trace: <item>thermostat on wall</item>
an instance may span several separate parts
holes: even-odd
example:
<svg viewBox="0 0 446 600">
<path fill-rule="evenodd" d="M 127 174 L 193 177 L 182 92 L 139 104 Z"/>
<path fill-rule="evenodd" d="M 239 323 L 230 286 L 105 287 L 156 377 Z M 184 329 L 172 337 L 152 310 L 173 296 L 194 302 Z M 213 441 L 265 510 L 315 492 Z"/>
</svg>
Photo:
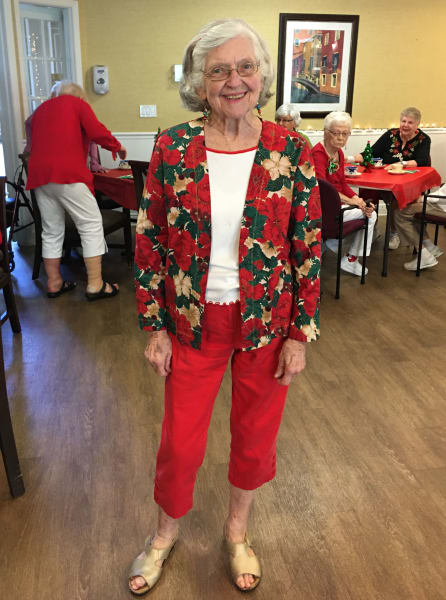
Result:
<svg viewBox="0 0 446 600">
<path fill-rule="evenodd" d="M 103 65 L 95 65 L 92 70 L 93 76 L 93 88 L 95 93 L 100 94 L 106 94 L 109 90 L 109 84 L 108 67 Z"/>
</svg>

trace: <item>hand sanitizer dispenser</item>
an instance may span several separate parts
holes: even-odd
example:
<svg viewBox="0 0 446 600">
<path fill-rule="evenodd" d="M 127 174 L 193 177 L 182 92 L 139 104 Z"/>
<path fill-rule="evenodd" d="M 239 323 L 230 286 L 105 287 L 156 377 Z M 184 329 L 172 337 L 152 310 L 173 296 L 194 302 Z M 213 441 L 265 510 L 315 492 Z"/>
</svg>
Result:
<svg viewBox="0 0 446 600">
<path fill-rule="evenodd" d="M 100 94 L 106 94 L 109 90 L 109 84 L 108 67 L 103 65 L 95 65 L 92 70 L 93 76 L 93 88 L 95 93 Z"/>
</svg>

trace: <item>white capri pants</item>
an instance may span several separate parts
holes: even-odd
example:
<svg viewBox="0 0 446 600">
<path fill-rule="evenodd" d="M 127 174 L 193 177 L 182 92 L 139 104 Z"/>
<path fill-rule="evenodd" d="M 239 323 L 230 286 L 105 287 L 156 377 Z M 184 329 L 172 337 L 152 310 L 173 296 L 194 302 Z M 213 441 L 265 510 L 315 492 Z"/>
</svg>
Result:
<svg viewBox="0 0 446 600">
<path fill-rule="evenodd" d="M 35 189 L 37 202 L 41 213 L 42 227 L 42 258 L 61 258 L 63 251 L 63 244 L 65 233 L 65 209 L 71 217 L 78 231 L 81 241 L 83 252 L 83 257 L 87 258 L 102 255 L 107 251 L 107 247 L 104 236 L 102 217 L 96 200 L 85 183 L 60 184 L 50 183 Z"/>
<path fill-rule="evenodd" d="M 348 253 L 353 256 L 363 256 L 364 236 L 364 230 L 359 230 L 353 234 L 352 242 Z M 371 246 L 373 238 L 373 232 L 377 217 L 376 211 L 374 211 L 369 218 L 368 225 L 368 234 L 367 241 L 366 256 L 370 255 Z M 345 223 L 353 220 L 365 218 L 362 209 L 357 208 L 344 212 L 343 221 Z M 338 246 L 338 240 L 334 239 L 329 239 L 325 241 L 327 246 L 330 250 L 337 252 Z"/>
</svg>

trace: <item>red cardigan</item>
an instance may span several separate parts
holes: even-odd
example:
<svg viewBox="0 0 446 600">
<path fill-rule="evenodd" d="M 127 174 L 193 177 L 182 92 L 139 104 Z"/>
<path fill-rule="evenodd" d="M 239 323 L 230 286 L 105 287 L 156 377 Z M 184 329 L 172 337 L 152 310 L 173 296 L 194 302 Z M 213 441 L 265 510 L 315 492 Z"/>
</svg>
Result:
<svg viewBox="0 0 446 600">
<path fill-rule="evenodd" d="M 121 147 L 120 143 L 103 124 L 99 122 L 89 104 L 80 98 L 68 95 L 63 95 L 46 101 L 37 108 L 33 115 L 31 125 L 31 152 L 28 165 L 28 172 L 27 189 L 33 189 L 49 183 L 65 184 L 70 183 L 85 183 L 93 193 L 93 176 L 87 166 L 88 147 L 91 140 L 111 151 L 118 151 Z"/>
<path fill-rule="evenodd" d="M 320 142 L 314 146 L 311 151 L 313 157 L 315 168 L 317 178 L 326 180 L 334 186 L 338 192 L 339 192 L 350 198 L 356 195 L 354 191 L 349 187 L 345 181 L 344 167 L 344 155 L 340 148 L 338 152 L 339 156 L 339 169 L 334 173 L 328 174 L 329 157 L 323 145 Z"/>
</svg>

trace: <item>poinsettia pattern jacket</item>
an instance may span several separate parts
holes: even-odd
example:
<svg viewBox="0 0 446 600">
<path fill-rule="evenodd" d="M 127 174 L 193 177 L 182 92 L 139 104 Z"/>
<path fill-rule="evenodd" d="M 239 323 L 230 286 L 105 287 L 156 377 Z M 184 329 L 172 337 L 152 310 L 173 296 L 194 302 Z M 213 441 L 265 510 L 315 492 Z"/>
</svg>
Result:
<svg viewBox="0 0 446 600">
<path fill-rule="evenodd" d="M 282 336 L 305 342 L 319 338 L 320 254 L 320 202 L 313 164 L 307 144 L 299 134 L 290 135 L 285 129 L 271 122 L 262 121 L 262 130 L 249 181 L 241 226 L 239 249 L 240 304 L 243 350 L 251 350 L 266 345 L 275 337 Z M 183 343 L 199 349 L 201 345 L 203 315 L 211 249 L 211 204 L 203 119 L 198 119 L 170 128 L 161 134 L 155 144 L 139 212 L 136 231 L 135 268 L 136 290 L 140 328 L 147 330 L 167 329 Z"/>
</svg>

